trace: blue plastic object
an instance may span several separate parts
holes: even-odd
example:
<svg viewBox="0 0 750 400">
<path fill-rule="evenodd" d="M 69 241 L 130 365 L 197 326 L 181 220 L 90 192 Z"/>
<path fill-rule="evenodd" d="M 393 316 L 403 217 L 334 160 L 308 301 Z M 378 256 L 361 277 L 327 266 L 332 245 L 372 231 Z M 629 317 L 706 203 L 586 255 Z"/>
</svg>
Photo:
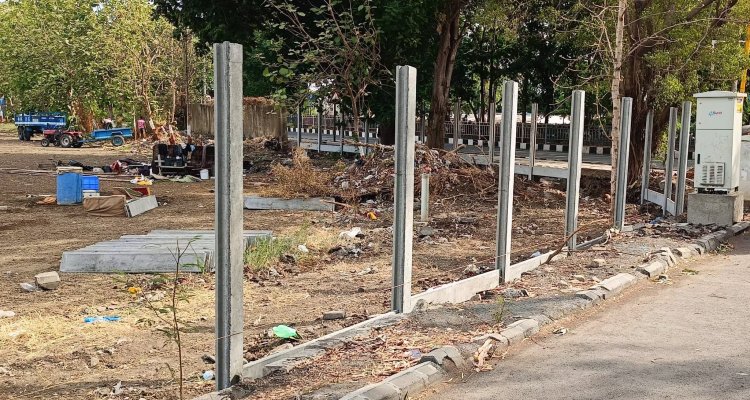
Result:
<svg viewBox="0 0 750 400">
<path fill-rule="evenodd" d="M 99 182 L 99 177 L 97 176 L 82 176 L 81 179 L 81 189 L 84 190 L 91 190 L 96 191 L 98 192 L 100 187 Z"/>
<path fill-rule="evenodd" d="M 118 316 L 89 316 L 84 318 L 84 322 L 87 323 L 110 322 L 115 322 L 120 321 L 120 317 Z"/>
<path fill-rule="evenodd" d="M 58 205 L 68 205 L 77 204 L 82 202 L 81 174 L 77 173 L 63 173 L 58 175 L 57 176 L 57 186 L 56 190 L 57 202 Z"/>
<path fill-rule="evenodd" d="M 125 138 L 133 138 L 133 132 L 131 128 L 127 127 L 118 127 L 120 128 L 104 129 L 100 129 L 92 131 L 90 135 L 92 140 L 110 140 L 114 136 L 121 136 Z"/>
</svg>

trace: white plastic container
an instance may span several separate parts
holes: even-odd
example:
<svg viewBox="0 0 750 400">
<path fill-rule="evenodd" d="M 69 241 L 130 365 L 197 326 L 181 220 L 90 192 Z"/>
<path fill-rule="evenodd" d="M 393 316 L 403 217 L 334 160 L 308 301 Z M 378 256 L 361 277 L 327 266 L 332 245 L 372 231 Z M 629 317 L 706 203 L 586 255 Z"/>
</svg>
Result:
<svg viewBox="0 0 750 400">
<path fill-rule="evenodd" d="M 209 170 L 207 169 L 201 169 L 200 172 L 200 179 L 204 180 L 208 180 L 209 178 Z"/>
</svg>

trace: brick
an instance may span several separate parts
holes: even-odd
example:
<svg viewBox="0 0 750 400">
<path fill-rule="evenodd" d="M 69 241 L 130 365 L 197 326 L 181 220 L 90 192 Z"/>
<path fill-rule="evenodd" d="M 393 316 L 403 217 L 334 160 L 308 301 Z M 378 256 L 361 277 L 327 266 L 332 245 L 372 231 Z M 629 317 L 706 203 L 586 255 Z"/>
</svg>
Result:
<svg viewBox="0 0 750 400">
<path fill-rule="evenodd" d="M 35 281 L 38 286 L 46 290 L 54 290 L 58 288 L 60 283 L 60 278 L 57 272 L 53 271 L 52 272 L 40 273 L 35 276 Z"/>
</svg>

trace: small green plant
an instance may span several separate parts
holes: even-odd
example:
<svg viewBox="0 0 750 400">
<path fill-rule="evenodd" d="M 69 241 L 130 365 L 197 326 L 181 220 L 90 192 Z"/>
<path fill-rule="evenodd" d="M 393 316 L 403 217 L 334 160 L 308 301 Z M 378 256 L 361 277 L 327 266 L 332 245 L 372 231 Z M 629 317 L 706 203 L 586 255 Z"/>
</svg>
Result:
<svg viewBox="0 0 750 400">
<path fill-rule="evenodd" d="M 189 324 L 178 317 L 178 305 L 182 303 L 189 303 L 190 296 L 181 284 L 180 267 L 196 266 L 196 264 L 190 264 L 182 263 L 182 259 L 188 251 L 192 249 L 192 239 L 185 247 L 181 249 L 178 241 L 176 252 L 171 252 L 175 261 L 175 270 L 174 275 L 156 275 L 140 287 L 136 286 L 128 286 L 128 292 L 134 296 L 140 296 L 147 308 L 152 311 L 156 319 L 140 318 L 136 323 L 149 327 L 156 326 L 156 331 L 160 332 L 166 339 L 165 345 L 171 341 L 177 345 L 178 360 L 178 368 L 177 375 L 169 363 L 167 366 L 173 378 L 177 380 L 179 387 L 179 399 L 184 399 L 184 381 L 183 352 L 181 333 L 189 328 Z M 206 265 L 198 265 L 199 270 L 204 271 Z"/>
<path fill-rule="evenodd" d="M 246 250 L 244 257 L 245 265 L 249 267 L 254 272 L 267 270 L 273 264 L 278 261 L 281 256 L 285 254 L 297 252 L 297 245 L 304 244 L 308 234 L 308 227 L 304 225 L 301 229 L 290 236 L 283 236 L 257 239 L 254 244 Z"/>
<path fill-rule="evenodd" d="M 505 315 L 506 309 L 506 302 L 504 297 L 500 295 L 497 297 L 495 310 L 492 314 L 496 324 L 501 324 Z"/>
</svg>

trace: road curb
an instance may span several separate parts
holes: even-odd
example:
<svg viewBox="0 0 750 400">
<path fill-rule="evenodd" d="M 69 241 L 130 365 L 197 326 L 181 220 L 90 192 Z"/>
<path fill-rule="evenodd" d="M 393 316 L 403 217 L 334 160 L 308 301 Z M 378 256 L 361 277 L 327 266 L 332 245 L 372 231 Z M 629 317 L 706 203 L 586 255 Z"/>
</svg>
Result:
<svg viewBox="0 0 750 400">
<path fill-rule="evenodd" d="M 492 333 L 475 338 L 465 346 L 463 355 L 455 346 L 446 346 L 435 349 L 421 358 L 418 364 L 376 383 L 365 386 L 343 396 L 340 400 L 404 400 L 441 381 L 455 371 L 466 371 L 473 363 L 473 356 L 464 354 L 473 353 L 487 340 L 492 340 L 496 350 L 504 350 L 538 333 L 541 327 L 614 297 L 640 280 L 658 278 L 681 261 L 718 250 L 722 243 L 750 227 L 750 222 L 740 222 L 724 229 L 701 237 L 691 244 L 673 249 L 663 248 L 652 253 L 649 261 L 637 267 L 634 274 L 622 273 L 607 279 L 584 291 L 577 292 L 574 299 L 561 308 L 549 307 L 540 314 L 520 319 L 498 333 Z M 327 348 L 334 347 L 351 337 L 380 325 L 390 325 L 403 318 L 403 314 L 388 313 L 291 349 L 245 365 L 245 375 L 254 370 L 261 376 L 271 372 L 274 366 L 290 362 L 289 367 L 293 368 L 295 362 L 304 359 L 307 352 L 315 350 L 321 352 Z M 206 394 L 193 400 L 217 400 L 233 398 L 242 398 L 242 394 L 232 394 L 234 387 L 225 390 Z"/>
<path fill-rule="evenodd" d="M 486 340 L 492 339 L 498 348 L 510 347 L 539 332 L 540 327 L 611 298 L 643 279 L 654 279 L 665 273 L 669 268 L 677 265 L 680 261 L 718 250 L 721 244 L 733 236 L 749 228 L 750 222 L 742 222 L 700 238 L 692 245 L 673 249 L 663 248 L 651 254 L 651 260 L 639 266 L 635 274 L 621 273 L 605 280 L 587 290 L 576 293 L 576 298 L 582 302 L 576 307 L 570 307 L 561 312 L 557 310 L 549 310 L 542 314 L 516 321 L 497 334 L 488 334 L 473 339 L 472 347 L 477 348 Z M 366 386 L 341 398 L 341 400 L 403 400 L 439 381 L 449 373 L 443 364 L 447 358 L 458 365 L 454 358 L 444 355 L 448 352 L 460 354 L 455 347 L 445 346 L 425 355 L 417 365 L 390 377 L 381 382 Z M 431 379 L 425 380 L 419 370 L 427 365 L 436 369 Z M 463 360 L 463 365 L 473 365 L 470 357 Z M 446 348 L 454 349 L 446 351 Z"/>
</svg>

